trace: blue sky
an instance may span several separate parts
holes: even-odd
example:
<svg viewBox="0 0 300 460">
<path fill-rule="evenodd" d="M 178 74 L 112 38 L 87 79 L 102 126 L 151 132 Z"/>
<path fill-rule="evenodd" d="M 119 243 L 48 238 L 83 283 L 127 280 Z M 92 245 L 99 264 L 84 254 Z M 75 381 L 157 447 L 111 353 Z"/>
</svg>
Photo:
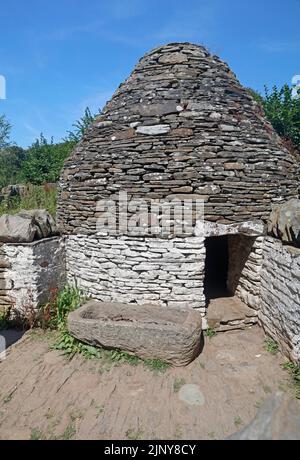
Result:
<svg viewBox="0 0 300 460">
<path fill-rule="evenodd" d="M 5 76 L 7 83 L 7 100 L 0 100 L 0 114 L 5 113 L 13 125 L 12 139 L 23 146 L 28 146 L 42 131 L 46 137 L 54 136 L 57 141 L 71 128 L 72 122 L 80 117 L 87 105 L 95 111 L 103 105 L 117 87 L 130 73 L 137 60 L 147 51 L 158 45 L 174 41 L 189 41 L 206 45 L 210 50 L 227 61 L 243 84 L 261 90 L 267 85 L 290 83 L 293 75 L 300 74 L 300 0 L 243 0 L 84 0 L 9 0 L 0 3 L 0 74 Z"/>
</svg>

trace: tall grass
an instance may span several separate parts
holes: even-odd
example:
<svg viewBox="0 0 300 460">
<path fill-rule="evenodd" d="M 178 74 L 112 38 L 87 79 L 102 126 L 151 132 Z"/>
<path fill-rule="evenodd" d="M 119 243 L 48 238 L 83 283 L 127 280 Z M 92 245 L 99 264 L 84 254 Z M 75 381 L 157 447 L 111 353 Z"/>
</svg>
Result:
<svg viewBox="0 0 300 460">
<path fill-rule="evenodd" d="M 46 187 L 30 185 L 27 194 L 21 197 L 12 197 L 0 203 L 0 216 L 4 214 L 15 214 L 22 210 L 45 209 L 55 218 L 56 214 L 57 200 L 57 190 L 53 189 L 47 189 Z"/>
</svg>

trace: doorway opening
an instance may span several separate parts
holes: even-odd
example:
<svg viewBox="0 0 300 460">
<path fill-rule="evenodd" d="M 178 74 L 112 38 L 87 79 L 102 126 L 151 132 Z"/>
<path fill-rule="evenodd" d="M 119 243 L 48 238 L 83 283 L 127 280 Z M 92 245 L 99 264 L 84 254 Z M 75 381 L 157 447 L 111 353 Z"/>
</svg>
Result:
<svg viewBox="0 0 300 460">
<path fill-rule="evenodd" d="M 204 291 L 207 303 L 212 299 L 223 297 L 228 297 L 230 294 L 227 288 L 229 258 L 228 239 L 228 234 L 223 236 L 211 237 L 206 238 L 205 242 L 206 254 L 205 268 Z"/>
</svg>

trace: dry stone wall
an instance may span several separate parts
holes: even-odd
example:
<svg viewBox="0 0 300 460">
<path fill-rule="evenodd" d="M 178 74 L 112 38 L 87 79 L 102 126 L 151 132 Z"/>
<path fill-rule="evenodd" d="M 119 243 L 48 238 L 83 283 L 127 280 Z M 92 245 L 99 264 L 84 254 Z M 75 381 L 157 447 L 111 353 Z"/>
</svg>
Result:
<svg viewBox="0 0 300 460">
<path fill-rule="evenodd" d="M 142 58 L 128 79 L 118 89 L 65 164 L 60 183 L 58 215 L 63 232 L 70 234 L 94 234 L 97 217 L 96 202 L 101 199 L 115 199 L 120 189 L 134 196 L 163 200 L 171 194 L 196 194 L 205 201 L 205 220 L 223 223 L 242 222 L 269 217 L 272 202 L 282 202 L 289 198 L 298 196 L 298 165 L 264 117 L 261 108 L 240 84 L 228 66 L 217 57 L 209 54 L 205 48 L 187 43 L 173 43 L 153 50 Z"/>
<path fill-rule="evenodd" d="M 103 301 L 134 302 L 138 304 L 156 304 L 170 307 L 197 308 L 204 316 L 205 310 L 205 299 L 203 291 L 205 260 L 204 240 L 200 237 L 176 238 L 169 240 L 153 238 L 107 237 L 94 238 L 82 235 L 76 235 L 67 237 L 66 246 L 66 266 L 69 281 L 77 281 L 84 291 L 95 299 Z"/>
<path fill-rule="evenodd" d="M 260 321 L 267 333 L 275 340 L 279 342 L 287 355 L 294 361 L 300 361 L 300 249 L 289 246 L 283 245 L 282 242 L 271 237 L 267 237 L 265 240 L 263 256 L 263 263 L 261 273 L 261 287 L 260 291 L 261 303 L 261 308 L 259 314 Z"/>
<path fill-rule="evenodd" d="M 52 289 L 60 288 L 64 286 L 65 282 L 65 254 L 64 239 L 55 237 L 26 244 L 3 244 L 0 249 L 0 307 L 6 307 L 11 306 L 26 314 L 26 310 L 40 305 L 48 301 L 50 297 Z"/>
<path fill-rule="evenodd" d="M 236 295 L 248 306 L 257 310 L 260 308 L 260 293 L 261 271 L 263 252 L 264 237 L 250 237 L 243 235 L 229 235 L 228 240 L 229 259 L 228 276 L 228 280 L 227 285 L 229 290 L 232 294 Z"/>
</svg>

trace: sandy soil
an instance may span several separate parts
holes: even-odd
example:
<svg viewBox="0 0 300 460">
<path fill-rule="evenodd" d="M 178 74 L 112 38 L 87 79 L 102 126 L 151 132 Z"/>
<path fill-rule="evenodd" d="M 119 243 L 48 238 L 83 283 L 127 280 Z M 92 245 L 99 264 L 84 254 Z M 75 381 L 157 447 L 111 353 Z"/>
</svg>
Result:
<svg viewBox="0 0 300 460">
<path fill-rule="evenodd" d="M 163 372 L 155 372 L 141 365 L 135 366 L 127 364 L 116 365 L 102 359 L 86 360 L 79 356 L 69 360 L 56 351 L 50 349 L 54 336 L 40 332 L 28 333 L 10 349 L 6 360 L 0 363 L 0 439 L 203 439 L 223 439 L 240 429 L 254 417 L 263 400 L 271 393 L 279 389 L 288 391 L 289 383 L 288 375 L 279 366 L 285 360 L 281 355 L 273 356 L 264 349 L 264 335 L 257 326 L 244 331 L 221 333 L 210 339 L 206 338 L 202 354 L 186 368 L 170 368 Z"/>
</svg>

